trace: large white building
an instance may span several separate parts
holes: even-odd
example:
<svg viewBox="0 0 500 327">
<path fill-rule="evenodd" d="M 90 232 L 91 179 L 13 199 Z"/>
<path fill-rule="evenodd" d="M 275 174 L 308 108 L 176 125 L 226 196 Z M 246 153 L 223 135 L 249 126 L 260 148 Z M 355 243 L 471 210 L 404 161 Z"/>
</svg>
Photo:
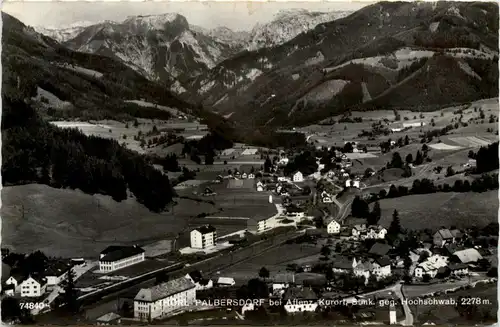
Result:
<svg viewBox="0 0 500 327">
<path fill-rule="evenodd" d="M 211 248 L 215 246 L 217 241 L 217 235 L 215 227 L 209 225 L 205 225 L 195 229 L 190 232 L 190 240 L 191 248 L 200 249 L 204 249 Z"/>
<path fill-rule="evenodd" d="M 103 272 L 109 272 L 124 268 L 138 263 L 144 261 L 145 259 L 144 255 L 145 251 L 141 248 L 137 246 L 110 246 L 104 250 L 100 253 L 99 264 L 99 269 Z"/>
<path fill-rule="evenodd" d="M 304 178 L 302 172 L 298 171 L 293 174 L 293 182 L 303 182 L 304 180 Z"/>
<path fill-rule="evenodd" d="M 30 276 L 28 276 L 28 278 L 21 282 L 18 286 L 20 293 L 21 297 L 39 297 L 44 294 L 46 290 L 47 282 L 45 278 L 34 278 Z"/>
<path fill-rule="evenodd" d="M 156 319 L 178 310 L 195 305 L 196 301 L 196 286 L 190 279 L 183 277 L 166 282 L 147 289 L 141 289 L 135 297 L 134 300 L 134 317 L 143 321 L 148 321 Z"/>
<path fill-rule="evenodd" d="M 328 223 L 327 228 L 328 235 L 329 234 L 338 234 L 340 233 L 341 225 L 336 220 L 332 220 L 332 221 Z"/>
</svg>

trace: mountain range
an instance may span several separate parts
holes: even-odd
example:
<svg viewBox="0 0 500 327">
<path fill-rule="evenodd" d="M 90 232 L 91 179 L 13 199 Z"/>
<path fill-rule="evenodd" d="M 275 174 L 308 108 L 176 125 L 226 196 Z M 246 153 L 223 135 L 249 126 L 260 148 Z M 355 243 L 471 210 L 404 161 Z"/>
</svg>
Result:
<svg viewBox="0 0 500 327">
<path fill-rule="evenodd" d="M 363 8 L 353 13 L 313 13 L 302 11 L 282 12 L 270 23 L 255 26 L 251 32 L 237 32 L 222 27 L 212 30 L 190 25 L 185 17 L 175 14 L 130 17 L 122 22 L 109 22 L 77 27 L 56 33 L 41 30 L 58 41 L 43 36 L 30 29 L 31 36 L 49 44 L 52 50 L 43 52 L 37 59 L 45 64 L 53 61 L 52 55 L 64 53 L 78 59 L 78 66 L 96 70 L 95 57 L 119 68 L 119 72 L 99 64 L 100 72 L 121 80 L 128 76 L 158 90 L 168 88 L 169 101 L 178 101 L 179 105 L 215 113 L 250 129 L 266 127 L 271 128 L 309 124 L 346 111 L 388 109 L 432 110 L 443 106 L 498 96 L 498 6 L 493 3 L 467 2 L 381 2 Z M 34 51 L 24 48 L 27 54 Z"/>
</svg>

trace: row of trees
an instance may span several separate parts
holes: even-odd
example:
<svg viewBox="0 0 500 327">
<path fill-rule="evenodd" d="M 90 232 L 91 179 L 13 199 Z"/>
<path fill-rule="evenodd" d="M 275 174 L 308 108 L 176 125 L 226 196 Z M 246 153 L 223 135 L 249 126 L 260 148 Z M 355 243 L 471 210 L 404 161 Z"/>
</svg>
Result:
<svg viewBox="0 0 500 327">
<path fill-rule="evenodd" d="M 88 194 L 100 193 L 112 196 L 117 201 L 127 199 L 127 190 L 132 192 L 138 201 L 153 211 L 161 211 L 165 209 L 175 194 L 167 177 L 153 167 L 144 157 L 121 146 L 118 141 L 85 135 L 76 129 L 60 129 L 40 119 L 33 108 L 22 101 L 17 101 L 4 97 L 3 106 L 2 135 L 3 139 L 3 163 L 2 167 L 3 185 L 16 185 L 28 183 L 43 183 L 54 187 L 79 189 Z"/>
<path fill-rule="evenodd" d="M 498 179 L 498 174 L 489 175 L 485 174 L 480 177 L 472 181 L 472 183 L 467 180 L 456 180 L 454 184 L 451 187 L 448 183 L 440 184 L 436 186 L 432 180 L 426 179 L 415 179 L 411 188 L 404 186 L 399 186 L 391 185 L 388 192 L 382 190 L 377 194 L 372 193 L 370 201 L 387 198 L 395 198 L 415 194 L 428 194 L 440 192 L 484 192 L 490 190 L 495 190 L 499 188 Z"/>
</svg>

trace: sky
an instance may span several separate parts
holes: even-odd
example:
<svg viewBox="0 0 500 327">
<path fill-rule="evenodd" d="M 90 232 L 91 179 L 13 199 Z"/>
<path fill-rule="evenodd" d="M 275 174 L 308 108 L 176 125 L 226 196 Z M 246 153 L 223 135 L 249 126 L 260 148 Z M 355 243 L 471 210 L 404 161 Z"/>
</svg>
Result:
<svg viewBox="0 0 500 327">
<path fill-rule="evenodd" d="M 287 10 L 301 8 L 311 11 L 354 11 L 374 2 L 358 1 L 296 1 L 256 2 L 237 1 L 220 2 L 178 1 L 127 1 L 105 1 L 101 2 L 91 1 L 2 1 L 2 11 L 12 15 L 27 25 L 49 28 L 62 28 L 78 22 L 88 22 L 97 23 L 105 20 L 122 21 L 129 16 L 162 14 L 172 12 L 178 13 L 186 17 L 190 24 L 212 29 L 222 25 L 233 30 L 250 30 L 257 23 L 264 23 L 272 20 L 273 16 L 281 10 Z"/>
</svg>

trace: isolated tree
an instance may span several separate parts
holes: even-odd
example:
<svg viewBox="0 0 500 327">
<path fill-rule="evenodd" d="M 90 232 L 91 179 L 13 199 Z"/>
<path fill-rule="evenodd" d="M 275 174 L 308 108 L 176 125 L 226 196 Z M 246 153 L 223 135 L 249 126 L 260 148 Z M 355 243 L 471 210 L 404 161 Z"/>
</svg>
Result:
<svg viewBox="0 0 500 327">
<path fill-rule="evenodd" d="M 406 145 L 404 146 L 409 145 L 409 139 L 408 135 L 406 135 L 404 141 L 404 145 Z"/>
<path fill-rule="evenodd" d="M 401 226 L 400 222 L 399 215 L 396 209 L 395 209 L 392 216 L 392 220 L 390 226 L 388 230 L 388 234 L 393 235 L 398 235 L 400 232 L 401 234 Z"/>
<path fill-rule="evenodd" d="M 269 278 L 270 274 L 269 270 L 267 268 L 263 267 L 259 270 L 259 277 L 263 278 L 264 279 Z"/>
<path fill-rule="evenodd" d="M 335 248 L 335 252 L 339 253 L 342 252 L 342 247 L 340 243 L 336 243 Z"/>
<path fill-rule="evenodd" d="M 67 310 L 71 313 L 77 313 L 79 310 L 79 303 L 77 299 L 77 292 L 75 286 L 75 273 L 72 268 L 68 273 L 67 276 L 66 285 L 64 289 L 64 296 L 63 298 L 66 305 Z"/>
<path fill-rule="evenodd" d="M 268 173 L 271 171 L 272 165 L 271 159 L 267 156 L 264 163 L 264 171 Z"/>
<path fill-rule="evenodd" d="M 331 251 L 329 247 L 325 245 L 321 249 L 321 255 L 325 256 L 323 257 L 328 257 L 330 255 Z"/>
<path fill-rule="evenodd" d="M 414 164 L 419 165 L 423 163 L 423 157 L 420 151 L 417 151 L 416 157 L 414 161 Z"/>
<path fill-rule="evenodd" d="M 205 165 L 213 165 L 214 161 L 214 155 L 213 151 L 208 152 L 205 156 Z"/>
<path fill-rule="evenodd" d="M 353 146 L 351 142 L 347 142 L 344 146 L 343 149 L 343 153 L 352 153 L 353 151 Z"/>
<path fill-rule="evenodd" d="M 377 202 L 375 202 L 373 209 L 368 218 L 368 224 L 371 225 L 375 225 L 377 224 L 381 217 L 381 211 L 380 204 L 377 200 Z"/>
<path fill-rule="evenodd" d="M 456 173 L 455 172 L 452 167 L 453 166 L 448 166 L 446 172 L 445 176 L 448 177 L 452 176 Z"/>
<path fill-rule="evenodd" d="M 403 161 L 399 153 L 397 152 L 395 152 L 392 157 L 392 159 L 390 165 L 393 168 L 402 168 L 403 166 Z"/>
<path fill-rule="evenodd" d="M 411 153 L 407 155 L 405 159 L 405 162 L 408 164 L 413 163 L 413 157 Z"/>
</svg>

